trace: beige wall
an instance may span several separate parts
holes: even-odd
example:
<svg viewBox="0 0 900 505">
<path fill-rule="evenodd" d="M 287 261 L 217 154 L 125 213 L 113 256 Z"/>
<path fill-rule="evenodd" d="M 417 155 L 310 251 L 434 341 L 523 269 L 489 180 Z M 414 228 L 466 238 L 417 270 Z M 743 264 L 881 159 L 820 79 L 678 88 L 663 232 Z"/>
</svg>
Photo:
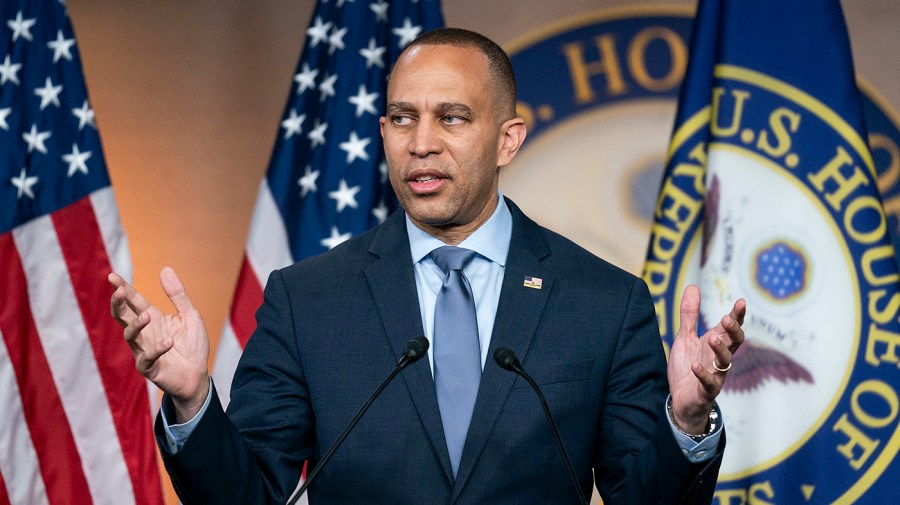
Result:
<svg viewBox="0 0 900 505">
<path fill-rule="evenodd" d="M 264 174 L 313 6 L 313 0 L 69 0 L 68 4 L 76 33 L 89 89 L 126 232 L 129 236 L 137 286 L 156 304 L 168 306 L 156 275 L 165 264 L 176 268 L 205 319 L 213 339 L 217 340 L 228 310 L 259 181 Z M 443 7 L 447 24 L 477 30 L 503 44 L 549 23 L 610 6 L 645 2 L 586 0 L 446 0 Z M 900 106 L 900 3 L 895 0 L 844 0 L 858 70 L 896 109 Z M 692 1 L 653 2 L 693 5 Z"/>
</svg>

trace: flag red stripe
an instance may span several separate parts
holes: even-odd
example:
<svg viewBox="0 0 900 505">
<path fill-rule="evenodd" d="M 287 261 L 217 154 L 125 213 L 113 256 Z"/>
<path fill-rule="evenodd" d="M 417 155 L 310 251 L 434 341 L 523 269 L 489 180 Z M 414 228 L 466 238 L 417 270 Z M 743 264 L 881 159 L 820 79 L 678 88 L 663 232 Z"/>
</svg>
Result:
<svg viewBox="0 0 900 505">
<path fill-rule="evenodd" d="M 25 275 L 11 232 L 0 236 L 0 297 L 0 325 L 20 391 L 23 410 L 38 458 L 38 463 L 50 503 L 68 503 L 91 504 L 92 500 L 85 476 L 81 470 L 81 460 L 59 396 L 30 309 Z"/>
<path fill-rule="evenodd" d="M 256 326 L 255 315 L 256 310 L 261 306 L 263 299 L 263 292 L 251 265 L 245 253 L 236 288 L 230 315 L 230 320 L 236 336 L 242 348 L 245 346 Z"/>
<path fill-rule="evenodd" d="M 130 477 L 137 505 L 163 505 L 163 499 L 151 425 L 148 392 L 143 377 L 136 372 L 131 352 L 120 337 L 122 330 L 110 316 L 107 302 L 112 290 L 105 279 L 111 270 L 102 236 L 90 201 L 87 197 L 51 215 L 82 317 L 87 330 L 101 379 L 105 389 L 120 445 Z"/>
<path fill-rule="evenodd" d="M 0 505 L 10 505 L 10 499 L 9 499 L 4 479 L 3 480 L 2 472 L 0 472 Z"/>
</svg>

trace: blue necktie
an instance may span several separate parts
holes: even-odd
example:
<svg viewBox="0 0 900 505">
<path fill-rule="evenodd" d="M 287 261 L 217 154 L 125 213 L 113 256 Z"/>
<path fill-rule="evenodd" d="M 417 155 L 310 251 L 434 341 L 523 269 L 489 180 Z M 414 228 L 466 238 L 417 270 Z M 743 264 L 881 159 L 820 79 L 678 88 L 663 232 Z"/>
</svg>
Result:
<svg viewBox="0 0 900 505">
<path fill-rule="evenodd" d="M 476 398 L 482 372 L 480 347 L 474 300 L 470 285 L 462 270 L 475 255 L 474 251 L 446 245 L 431 252 L 431 257 L 446 275 L 435 305 L 433 345 L 434 377 L 439 408 L 441 413 L 446 443 L 450 456 L 453 475 L 457 473 Z"/>
</svg>

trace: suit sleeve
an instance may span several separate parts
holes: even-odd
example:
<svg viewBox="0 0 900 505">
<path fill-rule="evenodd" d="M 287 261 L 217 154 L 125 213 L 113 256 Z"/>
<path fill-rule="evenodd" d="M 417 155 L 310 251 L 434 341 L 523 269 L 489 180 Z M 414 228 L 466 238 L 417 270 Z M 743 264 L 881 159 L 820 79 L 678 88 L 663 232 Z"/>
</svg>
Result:
<svg viewBox="0 0 900 505">
<path fill-rule="evenodd" d="M 181 451 L 173 455 L 163 450 L 163 460 L 183 504 L 284 503 L 298 482 L 303 462 L 312 454 L 312 414 L 299 358 L 290 298 L 280 273 L 276 270 L 270 277 L 265 290 L 263 303 L 257 313 L 257 326 L 242 355 L 232 386 L 231 402 L 226 416 L 216 394 Z M 164 435 L 159 417 L 156 424 L 157 439 L 163 448 Z"/>
<path fill-rule="evenodd" d="M 605 502 L 610 505 L 637 503 L 672 504 L 702 504 L 711 502 L 725 441 L 723 436 L 716 456 L 710 461 L 698 464 L 691 463 L 683 454 L 665 417 L 665 399 L 668 393 L 665 358 L 659 335 L 655 311 L 644 281 L 636 279 L 630 291 L 608 380 L 601 422 L 601 434 L 595 454 L 595 482 Z"/>
</svg>

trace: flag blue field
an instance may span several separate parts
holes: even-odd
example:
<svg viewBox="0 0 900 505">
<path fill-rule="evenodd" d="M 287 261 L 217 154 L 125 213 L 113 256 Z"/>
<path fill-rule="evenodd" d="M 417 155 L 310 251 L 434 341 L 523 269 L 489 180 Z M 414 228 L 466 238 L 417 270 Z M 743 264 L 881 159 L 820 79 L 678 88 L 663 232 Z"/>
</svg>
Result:
<svg viewBox="0 0 900 505">
<path fill-rule="evenodd" d="M 900 276 L 875 176 L 845 23 L 838 0 L 738 0 L 726 2 L 700 0 L 692 37 L 690 57 L 657 204 L 644 275 L 654 299 L 664 344 L 670 345 L 677 329 L 680 294 L 687 283 L 699 284 L 703 293 L 701 324 L 712 326 L 738 296 L 747 298 L 746 342 L 736 355 L 720 400 L 728 438 L 715 504 L 885 503 L 900 493 L 896 456 L 900 445 L 900 322 Z"/>
</svg>

